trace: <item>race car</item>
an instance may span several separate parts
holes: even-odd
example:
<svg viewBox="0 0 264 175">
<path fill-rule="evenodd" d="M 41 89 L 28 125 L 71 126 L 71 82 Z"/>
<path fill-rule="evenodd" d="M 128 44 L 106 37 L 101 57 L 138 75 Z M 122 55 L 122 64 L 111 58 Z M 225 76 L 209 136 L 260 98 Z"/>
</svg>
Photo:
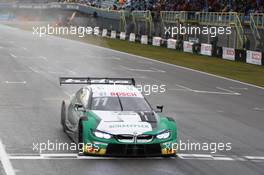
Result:
<svg viewBox="0 0 264 175">
<path fill-rule="evenodd" d="M 85 86 L 81 88 L 67 100 L 62 100 L 61 111 L 61 123 L 63 130 L 76 144 L 81 145 L 83 155 L 112 156 L 161 156 L 168 157 L 176 155 L 176 150 L 174 146 L 177 141 L 177 136 L 176 123 L 172 118 L 161 116 L 163 106 L 158 106 L 156 111 L 152 108 L 148 102 L 136 86 L 134 78 L 114 78 L 70 77 L 60 77 L 60 85 L 65 84 L 84 84 Z"/>
</svg>

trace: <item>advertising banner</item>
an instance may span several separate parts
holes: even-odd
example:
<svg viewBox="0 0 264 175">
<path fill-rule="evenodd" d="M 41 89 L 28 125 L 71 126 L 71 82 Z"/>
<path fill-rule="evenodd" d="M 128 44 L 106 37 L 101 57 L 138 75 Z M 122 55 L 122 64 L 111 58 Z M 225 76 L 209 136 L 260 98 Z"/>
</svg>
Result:
<svg viewBox="0 0 264 175">
<path fill-rule="evenodd" d="M 111 36 L 109 36 L 113 39 L 116 39 L 116 31 L 111 31 Z"/>
<path fill-rule="evenodd" d="M 203 55 L 212 56 L 212 45 L 210 44 L 206 44 L 202 43 L 201 46 L 201 54 Z"/>
<path fill-rule="evenodd" d="M 134 33 L 130 33 L 129 40 L 131 42 L 135 42 L 135 34 Z"/>
<path fill-rule="evenodd" d="M 102 37 L 107 37 L 107 29 L 103 29 L 102 33 Z"/>
<path fill-rule="evenodd" d="M 222 58 L 227 60 L 231 60 L 234 61 L 235 59 L 235 50 L 236 49 L 232 48 L 223 47 L 223 51 Z"/>
<path fill-rule="evenodd" d="M 160 46 L 161 44 L 161 37 L 153 37 L 152 41 L 152 45 L 155 46 Z"/>
<path fill-rule="evenodd" d="M 173 39 L 168 39 L 167 42 L 167 48 L 174 49 L 176 49 L 176 44 L 177 40 Z"/>
<path fill-rule="evenodd" d="M 193 43 L 192 42 L 184 41 L 183 51 L 186 52 L 193 53 L 193 48 L 192 50 Z"/>
<path fill-rule="evenodd" d="M 141 44 L 148 44 L 148 36 L 146 35 L 142 35 L 141 38 Z"/>
<path fill-rule="evenodd" d="M 120 38 L 121 40 L 125 40 L 126 38 L 126 33 L 125 32 L 121 32 L 120 34 Z"/>
<path fill-rule="evenodd" d="M 262 65 L 262 54 L 261 52 L 251 51 L 247 51 L 247 53 L 246 62 L 252 64 L 258 65 Z"/>
</svg>

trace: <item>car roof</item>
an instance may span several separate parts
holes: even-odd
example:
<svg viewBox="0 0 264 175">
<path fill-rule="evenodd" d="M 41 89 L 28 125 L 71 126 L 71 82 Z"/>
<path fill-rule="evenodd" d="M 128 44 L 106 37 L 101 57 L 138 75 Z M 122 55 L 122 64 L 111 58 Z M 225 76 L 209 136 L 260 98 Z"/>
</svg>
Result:
<svg viewBox="0 0 264 175">
<path fill-rule="evenodd" d="M 120 85 L 110 84 L 105 85 L 97 84 L 94 84 L 86 86 L 93 91 L 93 97 L 106 97 L 104 96 L 112 97 L 110 96 L 114 97 L 116 96 L 123 97 L 138 97 L 143 98 L 143 96 L 141 93 L 135 86 L 131 85 Z"/>
</svg>

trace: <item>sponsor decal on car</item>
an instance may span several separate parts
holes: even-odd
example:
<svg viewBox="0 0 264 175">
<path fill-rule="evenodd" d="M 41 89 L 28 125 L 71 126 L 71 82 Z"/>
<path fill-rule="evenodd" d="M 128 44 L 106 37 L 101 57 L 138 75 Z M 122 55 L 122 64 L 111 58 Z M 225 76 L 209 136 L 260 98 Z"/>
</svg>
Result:
<svg viewBox="0 0 264 175">
<path fill-rule="evenodd" d="M 130 123 L 132 124 L 113 124 L 109 125 L 109 128 L 150 128 L 150 126 L 146 124 L 134 124 Z"/>
</svg>

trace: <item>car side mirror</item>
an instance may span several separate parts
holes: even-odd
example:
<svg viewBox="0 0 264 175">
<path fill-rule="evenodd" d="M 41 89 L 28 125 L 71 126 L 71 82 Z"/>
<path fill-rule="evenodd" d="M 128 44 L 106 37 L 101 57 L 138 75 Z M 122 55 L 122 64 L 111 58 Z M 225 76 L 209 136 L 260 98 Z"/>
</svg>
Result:
<svg viewBox="0 0 264 175">
<path fill-rule="evenodd" d="M 163 112 L 163 107 L 165 106 L 161 105 L 159 105 L 155 107 L 160 111 L 156 111 L 159 112 L 161 112 L 159 113 Z"/>
<path fill-rule="evenodd" d="M 85 110 L 83 105 L 79 103 L 75 103 L 74 106 L 75 109 L 79 111 L 84 111 Z"/>
</svg>

